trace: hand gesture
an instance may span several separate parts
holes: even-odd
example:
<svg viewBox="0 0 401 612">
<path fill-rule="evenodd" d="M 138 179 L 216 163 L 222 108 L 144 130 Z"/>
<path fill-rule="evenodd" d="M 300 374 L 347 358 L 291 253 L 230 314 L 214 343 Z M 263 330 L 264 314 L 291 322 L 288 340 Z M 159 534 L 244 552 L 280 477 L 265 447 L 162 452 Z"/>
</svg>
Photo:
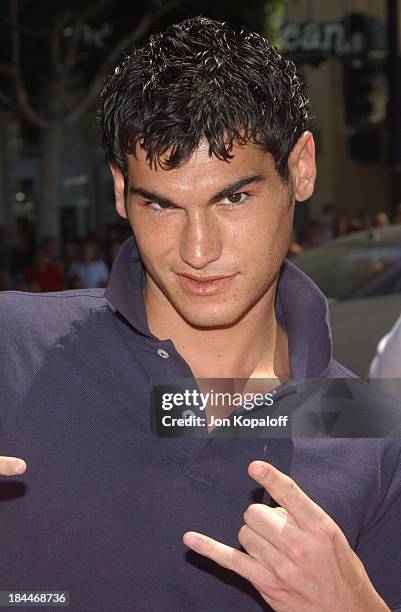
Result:
<svg viewBox="0 0 401 612">
<path fill-rule="evenodd" d="M 332 612 L 388 612 L 389 608 L 375 590 L 360 560 L 352 550 L 340 528 L 324 510 L 308 497 L 292 479 L 269 464 L 261 461 L 250 463 L 248 473 L 262 486 L 280 506 L 274 509 L 262 504 L 251 504 L 244 513 L 244 523 L 239 532 L 238 540 L 248 554 L 230 547 L 199 533 L 187 532 L 184 536 L 184 543 L 198 553 L 210 558 L 222 566 L 232 570 L 251 582 L 268 604 L 278 612 L 294 610 L 298 612 L 320 612 L 324 610 Z"/>
</svg>

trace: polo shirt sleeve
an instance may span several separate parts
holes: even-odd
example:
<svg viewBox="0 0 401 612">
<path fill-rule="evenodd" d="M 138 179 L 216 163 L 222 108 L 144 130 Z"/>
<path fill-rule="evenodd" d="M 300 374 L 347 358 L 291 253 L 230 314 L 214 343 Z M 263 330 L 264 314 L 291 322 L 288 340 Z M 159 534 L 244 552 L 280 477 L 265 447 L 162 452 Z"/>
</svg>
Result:
<svg viewBox="0 0 401 612">
<path fill-rule="evenodd" d="M 381 488 L 379 504 L 374 515 L 359 536 L 355 552 L 362 561 L 372 583 L 377 591 L 392 611 L 401 611 L 401 440 L 391 440 L 383 454 L 380 470 Z"/>
</svg>

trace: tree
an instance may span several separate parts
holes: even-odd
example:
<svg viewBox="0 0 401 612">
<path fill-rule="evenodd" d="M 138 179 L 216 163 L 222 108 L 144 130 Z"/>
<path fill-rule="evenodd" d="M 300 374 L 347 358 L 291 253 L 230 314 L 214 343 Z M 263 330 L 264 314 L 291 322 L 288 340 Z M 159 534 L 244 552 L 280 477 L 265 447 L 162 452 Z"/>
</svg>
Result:
<svg viewBox="0 0 401 612">
<path fill-rule="evenodd" d="M 120 29 L 110 40 L 104 58 L 99 62 L 100 53 L 95 53 L 88 43 L 91 22 L 94 31 L 106 23 L 105 19 L 110 16 L 110 3 L 105 0 L 90 1 L 83 10 L 75 2 L 35 3 L 35 16 L 30 7 L 19 0 L 10 0 L 11 46 L 10 63 L 1 65 L 1 73 L 12 77 L 18 112 L 24 120 L 36 127 L 39 132 L 41 149 L 37 221 L 38 239 L 49 235 L 58 237 L 59 230 L 57 201 L 61 173 L 64 132 L 81 118 L 97 97 L 107 74 L 119 59 L 124 49 L 144 37 L 150 27 L 179 4 L 180 0 L 171 0 L 151 5 L 141 14 L 132 14 L 132 18 L 125 21 L 125 32 Z M 35 78 L 32 78 L 32 60 L 23 48 L 24 42 L 35 49 Z M 2 103 L 7 102 L 6 95 L 2 93 Z M 43 16 L 43 22 L 39 23 L 38 14 Z M 26 8 L 23 22 L 20 14 Z"/>
<path fill-rule="evenodd" d="M 62 167 L 64 134 L 84 115 L 98 97 L 105 77 L 119 60 L 123 53 L 148 34 L 163 28 L 173 21 L 180 21 L 188 17 L 201 14 L 214 18 L 240 23 L 263 34 L 267 24 L 274 24 L 284 0 L 249 0 L 245 3 L 231 0 L 166 0 L 148 0 L 139 4 L 124 0 L 55 0 L 51 2 L 44 0 L 9 0 L 9 19 L 0 35 L 0 53 L 9 60 L 0 64 L 0 81 L 12 83 L 12 93 L 8 96 L 0 90 L 0 104 L 16 107 L 22 121 L 36 129 L 40 138 L 40 160 L 39 191 L 37 201 L 37 238 L 59 235 L 58 207 L 59 189 Z"/>
<path fill-rule="evenodd" d="M 264 34 L 271 42 L 280 48 L 281 44 L 280 37 L 280 31 L 284 21 L 286 5 L 288 4 L 288 0 L 270 0 L 265 6 L 265 15 Z"/>
</svg>

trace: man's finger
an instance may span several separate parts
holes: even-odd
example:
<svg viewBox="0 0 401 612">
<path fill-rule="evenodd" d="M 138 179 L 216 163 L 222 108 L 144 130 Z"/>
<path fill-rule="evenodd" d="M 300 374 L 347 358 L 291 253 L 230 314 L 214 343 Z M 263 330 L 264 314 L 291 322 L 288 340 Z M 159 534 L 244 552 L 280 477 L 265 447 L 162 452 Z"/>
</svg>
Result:
<svg viewBox="0 0 401 612">
<path fill-rule="evenodd" d="M 211 559 L 224 568 L 234 571 L 247 580 L 253 583 L 258 590 L 265 592 L 269 587 L 269 574 L 266 569 L 256 560 L 247 554 L 223 544 L 207 536 L 194 532 L 188 532 L 184 534 L 183 540 L 184 544 L 196 552 Z"/>
<path fill-rule="evenodd" d="M 286 556 L 269 541 L 246 525 L 243 525 L 238 534 L 238 540 L 247 553 L 255 559 L 273 574 L 276 574 L 276 567 L 282 567 Z"/>
<path fill-rule="evenodd" d="M 19 458 L 11 457 L 0 456 L 0 476 L 7 476 L 18 475 L 22 474 L 26 471 L 27 467 L 25 461 Z"/>
<path fill-rule="evenodd" d="M 246 510 L 243 515 L 245 524 L 256 533 L 258 534 L 277 549 L 286 551 L 295 539 L 298 532 L 299 534 L 299 526 L 296 524 L 291 524 L 288 520 L 288 514 L 281 508 L 282 512 L 278 512 L 278 509 L 269 507 L 264 504 L 251 504 Z"/>
<path fill-rule="evenodd" d="M 248 471 L 249 475 L 265 488 L 274 500 L 295 518 L 300 527 L 313 524 L 324 516 L 324 511 L 312 500 L 301 489 L 290 477 L 284 474 L 270 464 L 262 461 L 255 461 L 250 464 Z"/>
</svg>

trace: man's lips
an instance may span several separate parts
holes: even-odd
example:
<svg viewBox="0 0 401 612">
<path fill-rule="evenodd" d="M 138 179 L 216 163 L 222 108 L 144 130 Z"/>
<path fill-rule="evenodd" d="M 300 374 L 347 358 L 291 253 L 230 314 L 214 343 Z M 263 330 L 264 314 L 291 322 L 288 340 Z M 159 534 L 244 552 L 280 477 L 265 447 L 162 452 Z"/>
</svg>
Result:
<svg viewBox="0 0 401 612">
<path fill-rule="evenodd" d="M 228 276 L 199 276 L 187 274 L 177 274 L 180 286 L 184 291 L 193 295 L 209 296 L 215 294 L 224 287 L 234 278 L 236 274 Z"/>
</svg>

